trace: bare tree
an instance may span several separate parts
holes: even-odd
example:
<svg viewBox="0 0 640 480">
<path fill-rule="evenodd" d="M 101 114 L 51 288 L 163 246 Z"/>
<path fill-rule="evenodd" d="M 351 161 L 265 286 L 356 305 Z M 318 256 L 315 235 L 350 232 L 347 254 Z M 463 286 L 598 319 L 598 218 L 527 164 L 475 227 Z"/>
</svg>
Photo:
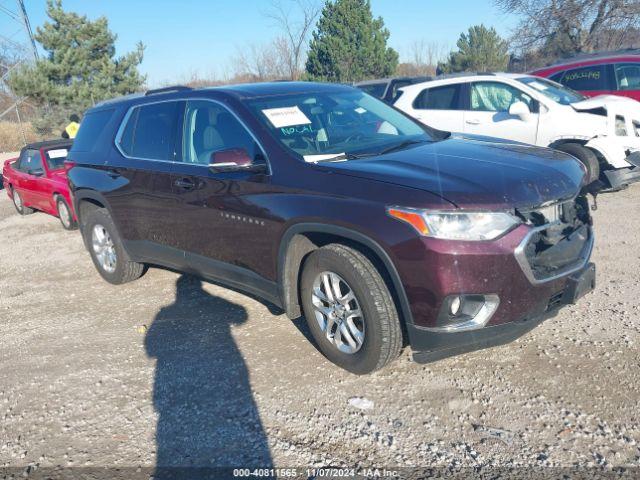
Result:
<svg viewBox="0 0 640 480">
<path fill-rule="evenodd" d="M 512 38 L 512 47 L 521 52 L 527 52 L 533 50 L 546 50 L 550 56 L 559 56 L 596 50 L 620 48 L 626 42 L 625 37 L 631 32 L 635 32 L 640 26 L 640 0 L 493 0 L 501 9 L 508 13 L 519 15 L 521 19 Z"/>
<path fill-rule="evenodd" d="M 448 48 L 446 44 L 439 42 L 427 41 L 423 39 L 413 41 L 409 46 L 408 53 L 408 58 L 409 62 L 402 64 L 402 70 L 406 71 L 408 75 L 435 75 L 436 70 L 438 63 L 446 58 L 448 52 Z"/>
<path fill-rule="evenodd" d="M 299 80 L 303 68 L 302 64 L 305 59 L 306 49 L 311 31 L 321 10 L 319 0 L 272 0 L 270 8 L 264 14 L 273 21 L 280 30 L 282 36 L 277 38 L 273 43 L 282 60 L 286 65 L 288 71 L 287 75 L 290 80 Z"/>
<path fill-rule="evenodd" d="M 234 78 L 247 81 L 251 80 L 256 81 L 265 81 L 288 78 L 289 73 L 287 60 L 289 56 L 288 53 L 288 43 L 284 38 L 278 37 L 267 44 L 261 45 L 252 44 L 247 47 L 238 50 L 232 61 L 234 72 Z"/>
</svg>

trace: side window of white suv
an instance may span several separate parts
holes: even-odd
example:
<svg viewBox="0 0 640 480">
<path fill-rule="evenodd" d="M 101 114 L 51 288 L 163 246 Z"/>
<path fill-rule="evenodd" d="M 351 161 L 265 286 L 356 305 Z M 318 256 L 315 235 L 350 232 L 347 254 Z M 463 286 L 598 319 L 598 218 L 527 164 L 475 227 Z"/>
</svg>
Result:
<svg viewBox="0 0 640 480">
<path fill-rule="evenodd" d="M 413 103 L 413 108 L 420 110 L 459 110 L 460 83 L 425 89 L 417 96 Z"/>
<path fill-rule="evenodd" d="M 512 104 L 518 102 L 524 102 L 533 113 L 537 110 L 537 102 L 528 95 L 520 90 L 508 84 L 497 82 L 476 82 L 471 84 L 470 106 L 470 110 L 475 111 L 502 112 L 507 112 Z"/>
</svg>

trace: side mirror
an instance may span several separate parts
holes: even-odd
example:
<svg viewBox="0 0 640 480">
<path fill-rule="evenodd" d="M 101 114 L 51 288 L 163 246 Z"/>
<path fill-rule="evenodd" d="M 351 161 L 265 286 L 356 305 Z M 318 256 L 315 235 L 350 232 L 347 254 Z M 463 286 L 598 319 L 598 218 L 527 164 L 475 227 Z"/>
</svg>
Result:
<svg viewBox="0 0 640 480">
<path fill-rule="evenodd" d="M 209 167 L 214 173 L 239 171 L 260 173 L 267 172 L 266 163 L 255 163 L 245 148 L 232 148 L 230 149 L 222 150 L 212 153 L 210 160 Z M 256 158 L 260 157 L 256 154 Z"/>
<path fill-rule="evenodd" d="M 44 171 L 43 168 L 36 168 L 28 171 L 29 174 L 34 176 L 39 177 L 44 175 Z"/>
<path fill-rule="evenodd" d="M 529 119 L 531 112 L 527 104 L 521 101 L 519 101 L 510 105 L 508 113 L 513 116 L 518 116 L 522 121 L 526 121 Z"/>
</svg>

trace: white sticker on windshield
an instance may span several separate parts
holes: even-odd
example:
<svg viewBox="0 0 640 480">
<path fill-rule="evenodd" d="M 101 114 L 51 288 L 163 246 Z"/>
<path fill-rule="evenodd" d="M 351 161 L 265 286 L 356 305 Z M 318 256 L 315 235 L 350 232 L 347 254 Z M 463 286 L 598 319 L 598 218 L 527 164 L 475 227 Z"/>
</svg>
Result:
<svg viewBox="0 0 640 480">
<path fill-rule="evenodd" d="M 304 155 L 303 157 L 306 162 L 313 163 L 320 161 L 329 160 L 333 158 L 345 155 L 344 151 L 343 153 L 323 154 Z"/>
<path fill-rule="evenodd" d="M 549 87 L 542 83 L 535 81 L 533 81 L 528 84 L 539 91 L 543 91 L 547 89 Z"/>
<path fill-rule="evenodd" d="M 361 107 L 358 107 L 354 109 L 355 112 L 361 114 L 365 113 L 367 110 L 365 108 Z"/>
<path fill-rule="evenodd" d="M 68 153 L 68 149 L 57 149 L 53 150 L 49 150 L 47 153 L 50 159 L 61 158 L 66 157 Z"/>
<path fill-rule="evenodd" d="M 262 111 L 275 128 L 287 127 L 299 125 L 310 124 L 311 122 L 301 110 L 296 106 L 291 107 L 264 109 Z"/>
</svg>

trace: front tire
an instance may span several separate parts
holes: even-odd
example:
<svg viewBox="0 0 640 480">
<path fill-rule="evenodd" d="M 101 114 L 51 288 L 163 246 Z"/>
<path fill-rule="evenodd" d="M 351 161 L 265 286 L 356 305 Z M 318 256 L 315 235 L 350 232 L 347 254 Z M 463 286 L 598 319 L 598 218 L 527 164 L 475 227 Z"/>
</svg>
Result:
<svg viewBox="0 0 640 480">
<path fill-rule="evenodd" d="M 102 277 L 110 283 L 117 285 L 129 282 L 137 279 L 145 273 L 145 265 L 131 260 L 125 249 L 112 219 L 107 210 L 103 208 L 99 208 L 89 211 L 82 229 L 82 234 L 96 268 Z"/>
<path fill-rule="evenodd" d="M 13 202 L 17 212 L 21 215 L 28 215 L 34 213 L 35 210 L 29 207 L 24 206 L 24 202 L 22 197 L 20 193 L 12 188 L 11 193 L 12 191 L 12 196 Z"/>
<path fill-rule="evenodd" d="M 56 206 L 58 217 L 62 225 L 65 230 L 74 230 L 77 228 L 77 224 L 73 217 L 70 207 L 62 196 L 58 196 L 56 199 Z"/>
<path fill-rule="evenodd" d="M 569 154 L 577 158 L 587 169 L 587 184 L 590 184 L 599 179 L 600 173 L 600 168 L 598 159 L 595 153 L 588 148 L 576 143 L 565 143 L 556 147 L 556 149 Z"/>
<path fill-rule="evenodd" d="M 333 363 L 355 374 L 366 374 L 382 368 L 398 356 L 402 347 L 402 330 L 395 304 L 383 278 L 369 259 L 359 251 L 341 244 L 330 244 L 311 253 L 305 262 L 301 279 L 302 304 L 308 326 L 321 352 Z"/>
</svg>

